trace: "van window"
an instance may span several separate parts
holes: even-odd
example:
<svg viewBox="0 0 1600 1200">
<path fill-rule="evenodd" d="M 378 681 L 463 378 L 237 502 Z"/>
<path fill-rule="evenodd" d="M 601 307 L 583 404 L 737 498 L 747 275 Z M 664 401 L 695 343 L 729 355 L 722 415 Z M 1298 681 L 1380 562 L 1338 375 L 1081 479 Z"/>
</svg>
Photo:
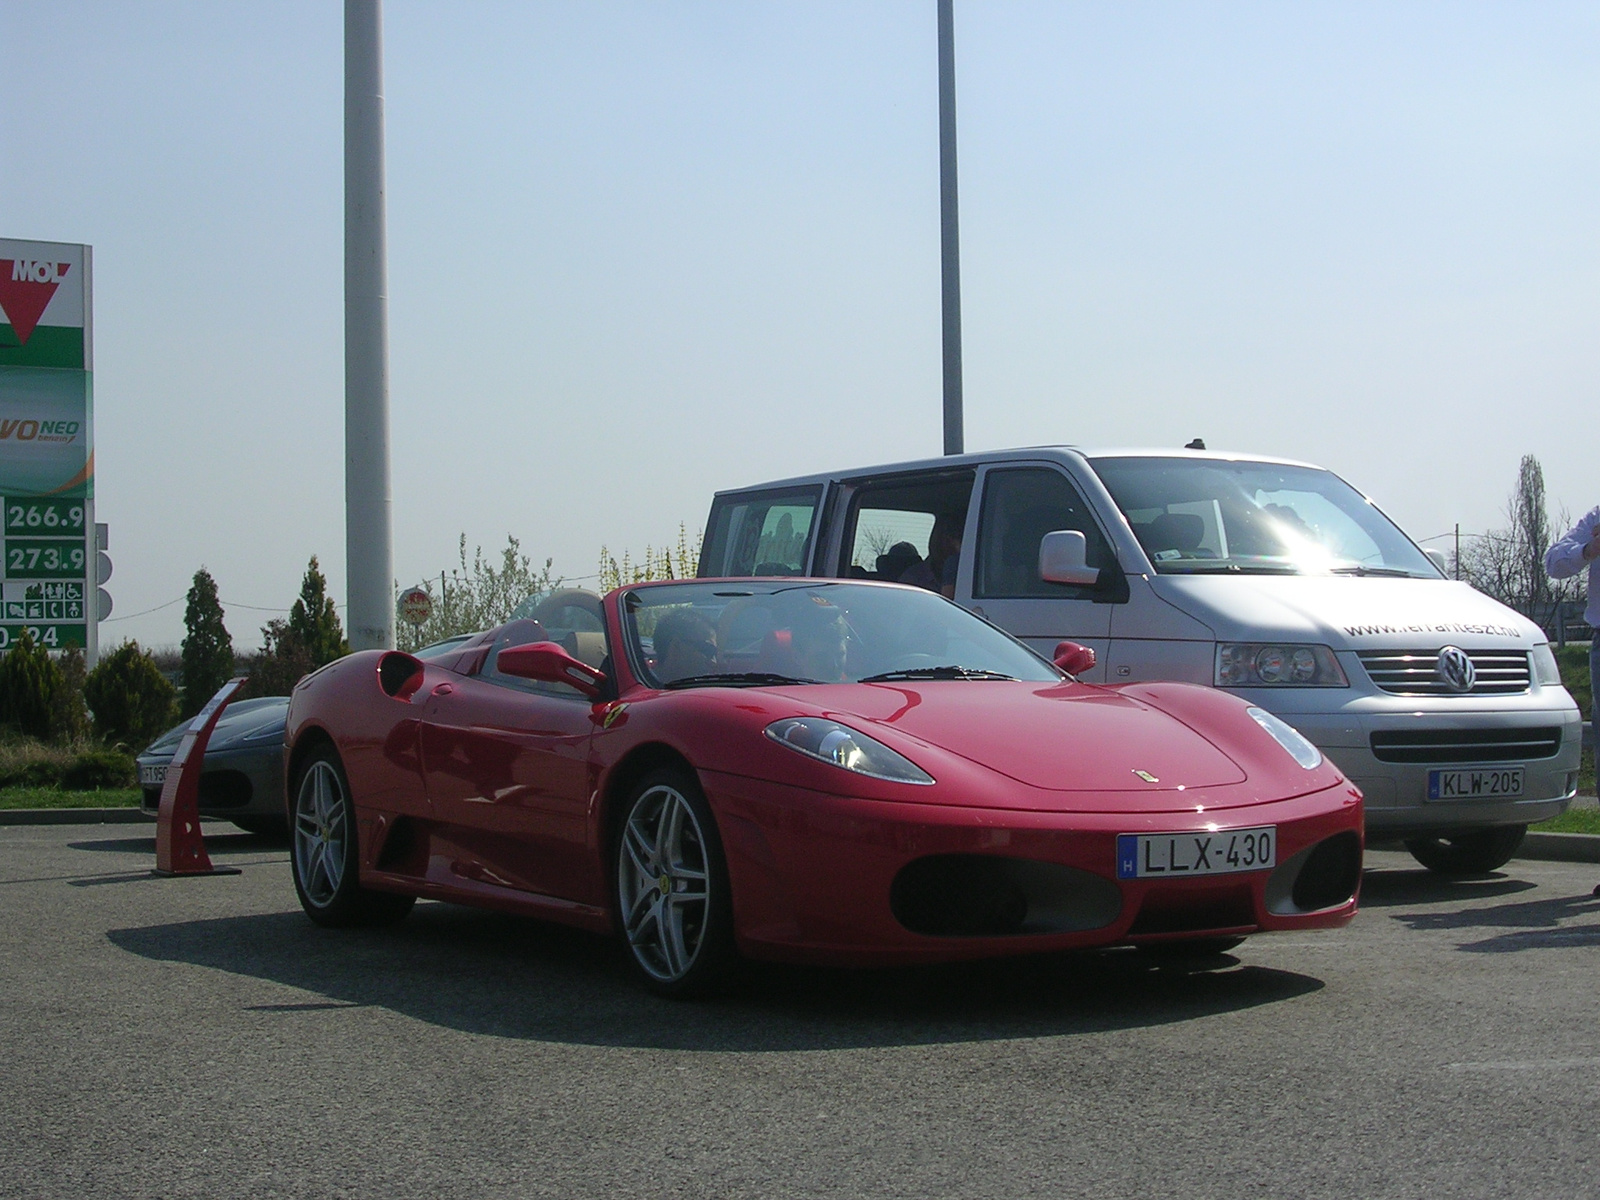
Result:
<svg viewBox="0 0 1600 1200">
<path fill-rule="evenodd" d="M 911 583 L 953 596 L 961 545 L 975 474 L 969 471 L 935 476 L 907 477 L 861 487 L 853 497 L 839 574 L 845 577 Z"/>
<path fill-rule="evenodd" d="M 1087 541 L 1087 564 L 1115 572 L 1115 555 L 1072 482 L 1057 469 L 1029 468 L 991 470 L 986 477 L 980 526 L 974 596 L 985 598 L 1068 598 L 1093 596 L 1096 588 L 1046 582 L 1038 576 L 1039 544 L 1046 533 L 1065 530 L 1082 531 Z"/>
<path fill-rule="evenodd" d="M 740 576 L 797 576 L 806 571 L 813 528 L 822 490 L 819 486 L 793 491 L 753 493 L 720 498 L 714 503 L 698 573 L 701 577 Z"/>
<path fill-rule="evenodd" d="M 1240 460 L 1110 457 L 1091 461 L 1159 573 L 1224 573 L 1385 575 L 1438 578 L 1439 573 L 1418 548 L 1367 499 L 1334 474 L 1320 468 Z"/>
</svg>

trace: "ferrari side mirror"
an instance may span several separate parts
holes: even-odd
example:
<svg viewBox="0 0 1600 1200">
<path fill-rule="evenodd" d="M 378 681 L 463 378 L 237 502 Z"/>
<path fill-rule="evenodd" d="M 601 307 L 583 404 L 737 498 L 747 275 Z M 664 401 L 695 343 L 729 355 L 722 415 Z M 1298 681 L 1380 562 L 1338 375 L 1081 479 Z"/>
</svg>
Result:
<svg viewBox="0 0 1600 1200">
<path fill-rule="evenodd" d="M 500 673 L 539 681 L 565 684 L 592 698 L 600 696 L 606 676 L 603 672 L 571 656 L 555 642 L 544 641 L 508 648 L 499 652 L 494 665 Z"/>
<path fill-rule="evenodd" d="M 1076 675 L 1089 671 L 1096 665 L 1097 658 L 1094 649 L 1069 640 L 1059 642 L 1055 650 L 1053 660 L 1056 666 L 1069 674 Z"/>
<path fill-rule="evenodd" d="M 1047 532 L 1040 541 L 1038 560 L 1039 576 L 1043 581 L 1080 586 L 1092 586 L 1099 580 L 1100 569 L 1086 565 L 1087 543 L 1084 533 L 1076 530 Z"/>
</svg>

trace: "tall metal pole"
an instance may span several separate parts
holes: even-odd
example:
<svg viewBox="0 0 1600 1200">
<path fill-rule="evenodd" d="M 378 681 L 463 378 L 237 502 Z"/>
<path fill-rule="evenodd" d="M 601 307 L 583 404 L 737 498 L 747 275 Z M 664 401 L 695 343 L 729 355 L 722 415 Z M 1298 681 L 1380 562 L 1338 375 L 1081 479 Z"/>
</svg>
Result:
<svg viewBox="0 0 1600 1200">
<path fill-rule="evenodd" d="M 381 0 L 345 0 L 345 415 L 347 630 L 352 649 L 392 648 L 395 644 L 390 473 L 383 77 Z"/>
<path fill-rule="evenodd" d="M 944 454 L 962 454 L 964 449 L 957 183 L 956 130 L 953 35 L 953 0 L 938 0 L 938 32 L 941 216 Z"/>
</svg>

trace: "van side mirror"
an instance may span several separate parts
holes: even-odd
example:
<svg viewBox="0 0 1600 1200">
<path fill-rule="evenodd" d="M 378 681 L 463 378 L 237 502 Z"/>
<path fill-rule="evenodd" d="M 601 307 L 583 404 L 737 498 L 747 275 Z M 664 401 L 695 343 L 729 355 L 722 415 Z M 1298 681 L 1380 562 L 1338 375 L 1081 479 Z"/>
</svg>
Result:
<svg viewBox="0 0 1600 1200">
<path fill-rule="evenodd" d="M 1424 552 L 1426 556 L 1441 573 L 1447 576 L 1451 574 L 1449 559 L 1443 552 L 1435 548 L 1426 548 Z"/>
<path fill-rule="evenodd" d="M 1076 675 L 1089 671 L 1095 666 L 1097 660 L 1095 651 L 1090 647 L 1065 639 L 1056 646 L 1053 657 L 1054 665 L 1069 674 Z"/>
<path fill-rule="evenodd" d="M 1093 586 L 1100 578 L 1100 569 L 1088 566 L 1086 562 L 1087 550 L 1086 536 L 1080 531 L 1066 530 L 1046 533 L 1041 540 L 1038 563 L 1039 577 L 1048 582 L 1082 586 Z"/>
<path fill-rule="evenodd" d="M 556 643 L 545 641 L 508 648 L 499 652 L 494 665 L 501 674 L 547 682 L 565 684 L 592 698 L 600 696 L 606 676 L 603 672 L 571 656 Z"/>
</svg>

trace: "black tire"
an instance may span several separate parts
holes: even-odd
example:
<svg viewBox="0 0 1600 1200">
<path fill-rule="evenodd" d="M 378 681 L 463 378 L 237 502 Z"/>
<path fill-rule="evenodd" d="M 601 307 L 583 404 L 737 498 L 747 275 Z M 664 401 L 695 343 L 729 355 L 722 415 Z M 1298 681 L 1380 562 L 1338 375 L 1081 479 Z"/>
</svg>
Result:
<svg viewBox="0 0 1600 1200">
<path fill-rule="evenodd" d="M 336 752 L 330 745 L 315 750 L 296 770 L 292 791 L 291 869 L 297 894 L 306 913 L 317 924 L 330 927 L 380 926 L 404 919 L 416 902 L 413 896 L 362 889 L 359 882 L 359 853 L 355 813 L 349 785 Z"/>
<path fill-rule="evenodd" d="M 617 925 L 627 947 L 629 963 L 647 987 L 660 994 L 680 998 L 705 995 L 725 982 L 737 958 L 734 945 L 731 895 L 725 861 L 715 820 L 692 773 L 664 768 L 647 774 L 632 790 L 624 803 L 614 845 L 614 893 L 617 898 Z"/>
<path fill-rule="evenodd" d="M 285 818 L 265 816 L 239 816 L 231 819 L 232 823 L 238 828 L 248 833 L 277 838 L 286 838 L 288 834 L 288 826 Z"/>
<path fill-rule="evenodd" d="M 1492 872 L 1505 864 L 1513 857 L 1523 840 L 1527 829 L 1527 825 L 1511 825 L 1440 837 L 1410 839 L 1405 842 L 1406 848 L 1423 866 L 1436 873 L 1448 876 L 1468 876 Z"/>
</svg>

